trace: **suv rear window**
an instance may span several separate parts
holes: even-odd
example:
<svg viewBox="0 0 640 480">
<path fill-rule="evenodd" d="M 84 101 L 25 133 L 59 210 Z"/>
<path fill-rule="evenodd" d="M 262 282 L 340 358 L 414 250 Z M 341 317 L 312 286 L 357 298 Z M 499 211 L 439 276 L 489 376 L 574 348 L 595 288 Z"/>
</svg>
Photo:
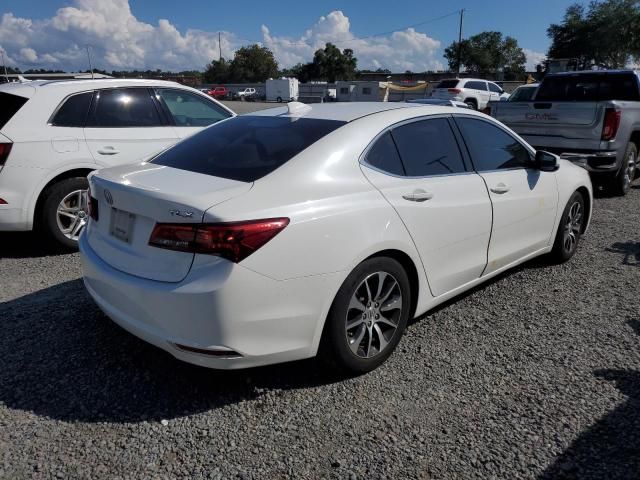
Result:
<svg viewBox="0 0 640 480">
<path fill-rule="evenodd" d="M 460 80 L 455 79 L 451 79 L 453 80 L 444 80 L 438 83 L 439 84 L 435 87 L 438 88 L 454 88 L 458 85 L 459 81 Z"/>
<path fill-rule="evenodd" d="M 262 116 L 239 116 L 216 124 L 190 137 L 155 157 L 152 163 L 204 174 L 246 182 L 252 182 L 274 171 L 309 146 L 346 123 L 341 121 L 315 119 Z"/>
<path fill-rule="evenodd" d="M 28 100 L 28 98 L 10 94 L 4 92 L 0 92 L 0 129 L 4 127 L 8 122 L 19 110 Z"/>
<path fill-rule="evenodd" d="M 634 73 L 604 74 L 592 73 L 561 76 L 549 76 L 544 79 L 537 92 L 535 101 L 596 101 L 617 100 L 640 101 L 640 93 L 638 89 L 638 79 Z"/>
</svg>

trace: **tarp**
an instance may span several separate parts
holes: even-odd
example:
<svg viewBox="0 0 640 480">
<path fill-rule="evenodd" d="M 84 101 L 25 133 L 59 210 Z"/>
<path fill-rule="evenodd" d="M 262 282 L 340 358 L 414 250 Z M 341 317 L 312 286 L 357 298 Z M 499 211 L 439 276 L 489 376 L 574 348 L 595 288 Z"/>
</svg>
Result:
<svg viewBox="0 0 640 480">
<path fill-rule="evenodd" d="M 418 92 L 423 91 L 427 89 L 430 83 L 420 83 L 414 86 L 402 86 L 394 84 L 390 82 L 380 82 L 380 88 L 387 88 L 394 91 L 414 92 Z"/>
</svg>

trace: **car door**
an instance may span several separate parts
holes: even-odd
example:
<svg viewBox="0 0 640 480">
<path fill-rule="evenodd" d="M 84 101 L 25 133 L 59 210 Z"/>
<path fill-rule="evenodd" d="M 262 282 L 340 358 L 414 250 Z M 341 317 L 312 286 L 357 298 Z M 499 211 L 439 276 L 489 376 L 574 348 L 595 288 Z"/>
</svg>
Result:
<svg viewBox="0 0 640 480">
<path fill-rule="evenodd" d="M 493 225 L 488 254 L 488 263 L 485 274 L 493 272 L 549 245 L 555 220 L 558 202 L 558 192 L 555 173 L 541 171 L 533 166 L 534 152 L 515 137 L 496 123 L 481 118 L 456 115 L 455 120 L 461 132 L 476 170 L 486 182 L 493 208 Z"/>
<path fill-rule="evenodd" d="M 410 233 L 420 255 L 433 296 L 438 296 L 478 278 L 486 266 L 491 224 L 491 205 L 484 182 L 480 176 L 467 168 L 448 117 L 415 120 L 396 126 L 380 135 L 364 155 L 363 168 L 365 175 L 395 209 Z"/>
<path fill-rule="evenodd" d="M 170 121 L 174 126 L 179 138 L 185 138 L 201 130 L 205 127 L 232 116 L 232 114 L 215 102 L 208 98 L 182 89 L 166 88 L 155 88 L 156 96 Z"/>
<path fill-rule="evenodd" d="M 489 96 L 489 100 L 492 101 L 499 101 L 500 97 L 503 92 L 503 90 L 497 85 L 491 82 L 487 82 L 489 89 L 490 94 Z"/>
<path fill-rule="evenodd" d="M 175 129 L 165 121 L 153 97 L 153 93 L 149 88 L 129 87 L 123 88 L 102 89 L 96 92 L 84 131 L 86 142 L 96 162 L 104 166 L 111 166 L 141 161 L 172 145 L 179 139 Z"/>
</svg>

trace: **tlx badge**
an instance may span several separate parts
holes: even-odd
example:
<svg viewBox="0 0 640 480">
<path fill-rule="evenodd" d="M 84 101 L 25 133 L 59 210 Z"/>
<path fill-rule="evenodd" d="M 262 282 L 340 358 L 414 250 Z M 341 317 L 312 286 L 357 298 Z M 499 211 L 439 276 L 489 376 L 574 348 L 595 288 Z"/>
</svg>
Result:
<svg viewBox="0 0 640 480">
<path fill-rule="evenodd" d="M 172 216 L 177 216 L 187 218 L 192 218 L 194 213 L 195 212 L 189 211 L 185 211 L 175 210 L 175 209 L 169 211 Z"/>
</svg>

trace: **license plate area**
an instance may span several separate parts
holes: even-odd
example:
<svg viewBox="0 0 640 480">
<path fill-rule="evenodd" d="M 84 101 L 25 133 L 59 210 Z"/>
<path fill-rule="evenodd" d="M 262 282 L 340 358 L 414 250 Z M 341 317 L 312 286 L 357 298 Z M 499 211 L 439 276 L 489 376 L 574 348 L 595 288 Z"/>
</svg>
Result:
<svg viewBox="0 0 640 480">
<path fill-rule="evenodd" d="M 131 243 L 131 238 L 133 230 L 133 225 L 135 221 L 135 215 L 126 211 L 121 210 L 114 208 L 111 209 L 110 228 L 110 235 L 126 243 Z"/>
</svg>

